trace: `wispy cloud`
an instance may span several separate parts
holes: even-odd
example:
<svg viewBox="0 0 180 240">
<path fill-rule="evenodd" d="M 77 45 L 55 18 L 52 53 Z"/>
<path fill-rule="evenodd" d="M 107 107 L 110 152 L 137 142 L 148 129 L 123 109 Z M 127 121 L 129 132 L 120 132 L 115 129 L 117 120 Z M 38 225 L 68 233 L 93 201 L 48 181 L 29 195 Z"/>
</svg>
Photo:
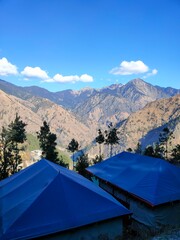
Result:
<svg viewBox="0 0 180 240">
<path fill-rule="evenodd" d="M 155 75 L 159 72 L 158 71 L 157 69 L 153 69 L 150 73 L 149 71 L 144 77 L 143 75 L 143 78 L 147 78 L 153 75 Z"/>
<path fill-rule="evenodd" d="M 43 80 L 49 79 L 49 77 L 46 71 L 43 70 L 39 67 L 32 67 L 26 66 L 28 67 L 25 67 L 23 71 L 21 73 L 24 77 L 29 79 L 30 78 L 37 78 Z"/>
<path fill-rule="evenodd" d="M 0 60 L 0 76 L 16 75 L 18 74 L 18 71 L 16 66 L 11 63 L 4 57 L 1 59 Z"/>
<path fill-rule="evenodd" d="M 142 62 L 143 61 L 137 60 L 139 61 L 133 61 L 127 62 L 129 61 L 123 61 L 121 62 L 119 67 L 116 67 L 111 70 L 110 73 L 116 75 L 128 75 L 144 73 L 149 71 L 149 67 Z"/>
</svg>

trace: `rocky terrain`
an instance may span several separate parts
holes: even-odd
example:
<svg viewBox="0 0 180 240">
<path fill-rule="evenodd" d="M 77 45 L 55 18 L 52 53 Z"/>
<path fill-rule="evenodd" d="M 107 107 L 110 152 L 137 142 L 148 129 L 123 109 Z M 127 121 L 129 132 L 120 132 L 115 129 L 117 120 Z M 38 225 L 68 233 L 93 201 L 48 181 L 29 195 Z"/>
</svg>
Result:
<svg viewBox="0 0 180 240">
<path fill-rule="evenodd" d="M 76 118 L 72 113 L 66 110 L 60 106 L 46 99 L 35 97 L 29 98 L 28 101 L 7 94 L 0 90 L 0 102 L 1 100 L 0 109 L 0 129 L 3 125 L 6 127 L 9 123 L 15 119 L 16 112 L 18 113 L 22 119 L 27 125 L 26 129 L 28 133 L 32 133 L 32 134 L 36 135 L 36 132 L 40 130 L 40 126 L 42 126 L 43 121 L 46 120 L 49 124 L 52 132 L 57 133 L 58 143 L 60 145 L 66 147 L 72 138 L 76 138 L 81 145 L 81 146 L 85 146 L 86 142 L 90 142 L 92 138 L 91 132 L 89 128 L 79 121 Z"/>
<path fill-rule="evenodd" d="M 166 125 L 174 132 L 174 144 L 180 141 L 180 126 L 179 122 L 180 114 L 180 96 L 177 89 L 154 86 L 140 79 L 134 79 L 124 85 L 120 84 L 116 84 L 100 89 L 92 89 L 88 88 L 77 91 L 68 90 L 60 92 L 52 93 L 45 89 L 37 87 L 19 87 L 4 81 L 0 79 L 0 99 L 1 103 L 0 108 L 0 127 L 8 125 L 15 118 L 15 114 L 18 113 L 27 125 L 27 132 L 35 135 L 45 119 L 49 124 L 52 132 L 56 133 L 58 146 L 65 149 L 73 137 L 79 142 L 82 148 L 88 146 L 88 150 L 91 155 L 97 154 L 98 148 L 92 144 L 97 134 L 98 129 L 106 130 L 109 123 L 111 122 L 118 128 L 120 140 L 119 145 L 116 146 L 114 151 L 119 152 L 130 147 L 134 148 L 139 141 L 143 147 L 157 141 L 160 133 Z"/>
<path fill-rule="evenodd" d="M 179 90 L 171 88 L 163 88 L 158 86 L 154 86 L 146 82 L 141 79 L 133 79 L 124 85 L 120 84 L 115 84 L 99 89 L 85 88 L 78 91 L 68 90 L 61 91 L 57 92 L 51 92 L 45 89 L 38 87 L 34 86 L 30 87 L 20 87 L 9 83 L 2 80 L 0 80 L 0 89 L 7 93 L 15 96 L 24 100 L 28 100 L 34 96 L 48 99 L 53 102 L 72 112 L 82 121 L 87 125 L 93 124 L 93 128 L 98 127 L 103 125 L 106 126 L 110 121 L 116 124 L 117 122 L 127 118 L 130 114 L 137 111 L 141 109 L 148 103 L 161 98 L 168 98 L 177 94 Z"/>
<path fill-rule="evenodd" d="M 170 98 L 157 100 L 148 104 L 142 109 L 130 115 L 122 124 L 119 129 L 120 133 L 122 134 L 123 138 L 122 146 L 134 148 L 139 141 L 142 145 L 143 148 L 147 145 L 151 145 L 155 142 L 158 142 L 159 134 L 162 132 L 163 128 L 168 127 L 173 133 L 174 138 L 172 141 L 176 144 L 180 143 L 180 94 Z"/>
</svg>

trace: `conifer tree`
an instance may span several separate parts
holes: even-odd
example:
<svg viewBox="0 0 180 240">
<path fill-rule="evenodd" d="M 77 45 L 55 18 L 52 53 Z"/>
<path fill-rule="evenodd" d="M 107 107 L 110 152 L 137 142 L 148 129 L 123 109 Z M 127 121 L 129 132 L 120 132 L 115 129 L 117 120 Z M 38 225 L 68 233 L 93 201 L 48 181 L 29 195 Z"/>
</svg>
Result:
<svg viewBox="0 0 180 240">
<path fill-rule="evenodd" d="M 21 149 L 19 144 L 23 144 L 26 139 L 26 133 L 25 128 L 26 124 L 23 122 L 18 114 L 16 114 L 15 120 L 10 123 L 7 128 L 3 127 L 0 136 L 0 145 L 1 149 L 0 154 L 0 178 L 3 179 L 17 172 L 21 169 L 22 157 L 21 159 L 20 153 Z"/>
<path fill-rule="evenodd" d="M 2 127 L 2 131 L 0 137 L 1 135 L 0 146 L 0 179 L 3 179 L 7 177 L 11 174 L 12 168 L 11 164 L 12 162 L 11 160 L 13 156 L 10 146 L 10 142 L 7 129 L 4 128 L 6 127 Z"/>
<path fill-rule="evenodd" d="M 154 157 L 159 158 L 163 158 L 163 151 L 160 145 L 161 144 L 155 143 L 154 147 L 153 145 L 154 151 Z"/>
<path fill-rule="evenodd" d="M 56 141 L 57 139 L 56 134 L 52 133 L 51 134 L 50 128 L 46 121 L 44 121 L 43 124 L 44 125 L 40 127 L 40 131 L 36 133 L 40 143 L 40 148 L 42 149 L 43 155 L 46 159 L 55 163 L 58 163 L 59 161 L 58 156 L 58 152 L 56 150 L 56 145 L 57 145 Z"/>
<path fill-rule="evenodd" d="M 79 144 L 78 141 L 77 141 L 73 138 L 69 144 L 68 145 L 67 150 L 68 150 L 73 153 L 73 171 L 75 167 L 74 165 L 75 163 L 74 154 L 76 150 L 77 152 L 79 148 Z"/>
<path fill-rule="evenodd" d="M 77 172 L 85 177 L 86 177 L 87 174 L 86 169 L 89 165 L 88 155 L 83 153 L 80 157 L 79 156 L 77 162 L 76 166 L 76 170 Z"/>
<path fill-rule="evenodd" d="M 134 152 L 138 154 L 142 154 L 142 147 L 140 142 L 138 142 L 136 147 L 134 151 Z"/>
<path fill-rule="evenodd" d="M 145 155 L 157 158 L 163 158 L 163 154 L 162 149 L 157 142 L 156 144 L 152 146 L 150 145 L 146 147 L 143 153 L 143 155 Z"/>
<path fill-rule="evenodd" d="M 154 157 L 154 150 L 153 146 L 149 145 L 151 146 L 147 146 L 144 151 L 143 154 L 144 155 Z"/>
<path fill-rule="evenodd" d="M 99 158 L 103 157 L 102 156 L 101 149 L 101 144 L 104 143 L 105 139 L 105 138 L 100 128 L 98 131 L 98 135 L 95 140 L 99 145 Z"/>
<path fill-rule="evenodd" d="M 11 147 L 14 153 L 15 153 L 14 159 L 15 160 L 11 162 L 13 163 L 12 166 L 13 166 L 12 173 L 14 173 L 20 170 L 18 167 L 21 164 L 22 160 L 20 155 L 19 154 L 20 149 L 19 149 L 18 145 L 24 143 L 24 142 L 26 139 L 26 132 L 25 128 L 27 124 L 22 121 L 20 116 L 16 113 L 16 116 L 14 121 L 12 121 L 8 127 L 8 132 L 9 138 L 11 145 Z"/>
<path fill-rule="evenodd" d="M 113 150 L 113 145 L 115 145 L 119 143 L 119 140 L 117 128 L 113 127 L 112 123 L 108 125 L 108 127 L 109 129 L 105 131 L 105 136 L 106 136 L 105 140 L 105 144 L 111 145 L 110 146 L 110 157 L 111 157 L 113 153 L 112 154 Z"/>
<path fill-rule="evenodd" d="M 180 164 L 180 144 L 178 144 L 172 149 L 171 154 L 171 161 L 176 164 Z"/>
<path fill-rule="evenodd" d="M 168 126 L 167 128 L 166 126 L 160 134 L 159 137 L 160 148 L 161 147 L 165 159 L 168 159 L 169 149 L 169 148 L 171 145 L 171 140 L 173 137 L 173 132 L 169 130 Z"/>
</svg>

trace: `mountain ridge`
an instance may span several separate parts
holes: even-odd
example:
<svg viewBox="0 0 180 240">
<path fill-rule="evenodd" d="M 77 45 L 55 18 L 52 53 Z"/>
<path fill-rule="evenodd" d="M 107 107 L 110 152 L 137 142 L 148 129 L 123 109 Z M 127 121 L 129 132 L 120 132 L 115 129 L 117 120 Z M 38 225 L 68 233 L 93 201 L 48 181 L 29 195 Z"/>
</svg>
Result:
<svg viewBox="0 0 180 240">
<path fill-rule="evenodd" d="M 148 103 L 161 98 L 167 98 L 173 96 L 177 94 L 179 90 L 170 87 L 166 88 L 162 88 L 158 86 L 154 86 L 148 83 L 141 79 L 134 79 L 125 84 L 113 84 L 109 86 L 100 89 L 86 88 L 79 90 L 73 90 L 69 89 L 61 91 L 55 92 L 51 92 L 46 89 L 35 86 L 29 87 L 19 87 L 10 83 L 0 80 L 0 89 L 1 89 L 9 94 L 13 95 L 22 99 L 27 100 L 33 96 L 45 98 L 61 106 L 66 109 L 70 110 L 77 118 L 85 124 L 93 125 L 93 128 L 97 128 L 101 125 L 104 125 L 105 128 L 109 122 L 116 124 L 116 122 L 127 118 L 130 114 L 139 110 L 145 106 Z M 93 123 L 93 119 L 95 120 Z"/>
<path fill-rule="evenodd" d="M 166 88 L 158 86 L 153 86 L 152 84 L 148 83 L 141 79 L 137 78 L 138 79 L 133 79 L 124 85 L 120 83 L 118 84 L 114 84 L 98 89 L 90 88 L 86 88 L 79 90 L 73 90 L 69 89 L 55 92 L 52 92 L 44 88 L 36 86 L 22 87 L 8 82 L 0 79 L 0 89 L 7 93 L 23 99 L 25 100 L 33 96 L 37 96 L 41 97 L 46 98 L 58 104 L 68 108 L 73 109 L 75 105 L 87 100 L 88 98 L 93 96 L 96 94 L 104 94 L 104 93 L 117 96 L 126 98 L 133 94 L 140 89 L 139 93 L 143 94 L 145 93 L 150 95 L 154 94 L 154 97 L 158 98 L 163 97 L 169 97 L 177 94 L 179 90 L 174 88 L 168 87 Z M 149 91 L 144 92 L 142 88 Z M 76 103 L 71 103 L 74 101 Z M 68 100 L 69 97 L 69 102 Z"/>
<path fill-rule="evenodd" d="M 70 142 L 72 138 L 76 138 L 81 144 L 82 146 L 86 145 L 84 139 L 87 139 L 88 143 L 92 137 L 90 139 L 91 134 L 90 129 L 78 120 L 71 112 L 52 102 L 47 99 L 36 97 L 29 98 L 28 100 L 23 100 L 14 96 L 8 94 L 0 90 L 0 98 L 1 102 L 0 109 L 0 126 L 2 129 L 2 126 L 7 127 L 10 122 L 14 120 L 17 112 L 22 119 L 27 125 L 27 132 L 36 135 L 36 132 L 40 130 L 40 126 L 42 126 L 43 121 L 47 121 L 50 124 L 51 130 L 57 134 L 58 142 L 59 145 L 66 147 L 69 142 Z"/>
<path fill-rule="evenodd" d="M 49 123 L 52 130 L 57 136 L 57 141 L 60 146 L 66 148 L 73 137 L 80 143 L 81 147 L 90 146 L 96 137 L 98 129 L 106 130 L 109 123 L 113 123 L 114 126 L 118 126 L 118 129 L 121 133 L 121 142 L 116 148 L 117 152 L 125 150 L 129 147 L 133 148 L 138 141 L 142 141 L 144 147 L 150 140 L 148 139 L 154 135 L 158 135 L 163 126 L 175 124 L 174 130 L 177 140 L 180 129 L 178 121 L 180 105 L 180 95 L 177 94 L 179 90 L 171 88 L 166 88 L 156 87 L 149 84 L 140 79 L 135 79 L 124 85 L 114 84 L 102 89 L 84 89 L 78 92 L 72 92 L 72 90 L 67 90 L 61 92 L 61 101 L 65 101 L 63 94 L 67 96 L 67 91 L 70 93 L 70 101 L 76 99 L 74 105 L 74 109 L 64 107 L 63 105 L 55 103 L 56 96 L 52 97 L 54 101 L 49 100 L 47 94 L 54 94 L 46 90 L 35 86 L 31 87 L 17 87 L 16 85 L 10 84 L 4 81 L 0 81 L 0 89 L 5 89 L 5 91 L 0 90 L 0 98 L 1 102 L 0 111 L 0 127 L 8 125 L 17 112 L 28 125 L 27 128 L 30 133 L 36 134 L 45 119 Z M 45 95 L 45 97 L 36 96 L 35 90 L 38 95 Z M 11 92 L 17 96 L 10 95 L 9 92 Z M 94 153 L 98 154 L 98 148 Z M 40 89 L 41 93 L 38 93 Z M 164 119 L 161 121 L 158 119 Z"/>
</svg>

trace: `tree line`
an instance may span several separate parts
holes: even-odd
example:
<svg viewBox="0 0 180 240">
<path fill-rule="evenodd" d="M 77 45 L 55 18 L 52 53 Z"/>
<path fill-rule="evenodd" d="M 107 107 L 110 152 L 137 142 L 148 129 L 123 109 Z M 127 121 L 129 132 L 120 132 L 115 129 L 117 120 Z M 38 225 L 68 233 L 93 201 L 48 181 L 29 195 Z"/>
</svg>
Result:
<svg viewBox="0 0 180 240">
<path fill-rule="evenodd" d="M 24 151 L 24 147 L 23 143 L 27 140 L 26 135 L 26 128 L 27 124 L 23 122 L 20 116 L 16 113 L 15 119 L 6 127 L 2 127 L 2 130 L 0 134 L 0 180 L 6 178 L 22 169 L 22 156 L 21 152 Z M 65 167 L 69 167 L 67 163 L 64 162 L 63 157 L 59 155 L 56 149 L 57 144 L 56 142 L 57 138 L 56 134 L 52 133 L 48 124 L 45 120 L 40 128 L 39 132 L 36 133 L 38 138 L 40 147 L 42 151 L 42 157 L 48 160 L 58 164 Z M 100 129 L 98 131 L 98 135 L 95 140 L 99 145 L 99 154 L 92 161 L 94 164 L 103 160 L 103 156 L 101 152 L 101 144 L 104 143 L 110 145 L 110 156 L 112 153 L 113 145 L 118 143 L 117 129 L 110 124 L 104 135 Z M 89 160 L 87 154 L 83 153 L 78 157 L 75 165 L 75 159 L 74 154 L 81 148 L 78 142 L 73 138 L 68 145 L 67 148 L 68 151 L 72 152 L 73 169 L 79 172 L 80 174 L 85 175 L 85 168 L 89 166 Z"/>
<path fill-rule="evenodd" d="M 180 164 L 180 144 L 178 144 L 174 146 L 172 144 L 172 140 L 174 139 L 173 132 L 167 127 L 164 127 L 159 135 L 158 141 L 152 145 L 149 145 L 145 147 L 145 149 L 144 150 L 139 142 L 138 142 L 136 147 L 134 150 L 130 148 L 128 149 L 126 151 L 138 153 L 140 154 L 158 158 L 164 159 L 174 164 Z"/>
<path fill-rule="evenodd" d="M 128 147 L 127 151 L 137 153 L 143 155 L 164 159 L 174 164 L 180 164 L 180 144 L 178 144 L 174 146 L 172 146 L 172 139 L 174 138 L 172 130 L 171 132 L 168 127 L 165 127 L 159 135 L 158 142 L 154 143 L 153 145 L 149 145 L 143 150 L 141 145 L 138 141 L 136 148 L 135 149 L 129 148 Z M 101 129 L 98 129 L 98 134 L 96 138 L 95 137 L 95 141 L 99 146 L 99 155 L 96 155 L 94 159 L 90 162 L 87 154 L 83 154 L 77 161 L 76 170 L 81 174 L 85 176 L 86 174 L 85 168 L 86 168 L 91 164 L 95 164 L 102 161 L 103 160 L 102 145 L 102 144 L 109 145 L 109 156 L 110 158 L 113 154 L 113 146 L 120 143 L 119 142 L 120 138 L 119 137 L 119 133 L 116 127 L 115 127 L 111 124 L 109 124 L 108 129 L 103 132 Z"/>
<path fill-rule="evenodd" d="M 95 164 L 102 161 L 104 157 L 103 158 L 102 148 L 101 150 L 102 144 L 108 145 L 109 149 L 109 156 L 112 156 L 113 154 L 113 146 L 119 143 L 119 139 L 120 140 L 118 136 L 119 133 L 116 127 L 112 125 L 112 123 L 111 122 L 108 126 L 108 129 L 103 132 L 101 129 L 98 129 L 98 131 L 95 141 L 99 146 L 99 154 L 94 157 L 94 158 L 90 160 L 87 153 L 86 155 L 83 151 L 80 155 L 76 160 L 76 166 L 75 163 L 74 152 L 79 150 L 79 143 L 74 139 L 73 138 L 69 144 L 67 149 L 73 153 L 73 169 L 77 171 L 79 173 L 84 176 L 86 176 L 87 173 L 85 169 L 91 164 Z"/>
<path fill-rule="evenodd" d="M 22 169 L 22 157 L 20 153 L 24 151 L 24 147 L 23 143 L 27 140 L 26 135 L 26 128 L 27 124 L 23 122 L 20 116 L 16 113 L 15 120 L 10 123 L 7 127 L 2 127 L 2 130 L 0 134 L 0 180 L 6 178 Z M 39 132 L 37 132 L 37 137 L 39 141 L 42 152 L 42 158 L 45 158 L 64 167 L 69 167 L 63 160 L 62 156 L 59 157 L 56 148 L 57 143 L 56 142 L 57 138 L 55 133 L 51 133 L 49 126 L 45 120 L 41 127 Z"/>
<path fill-rule="evenodd" d="M 21 170 L 22 166 L 22 158 L 20 152 L 24 150 L 23 148 L 23 144 L 26 140 L 26 132 L 25 128 L 27 124 L 23 122 L 18 114 L 16 114 L 15 120 L 10 123 L 6 128 L 2 126 L 2 130 L 0 134 L 0 180 L 5 178 Z M 113 154 L 113 146 L 120 143 L 119 133 L 117 128 L 110 123 L 107 130 L 103 131 L 99 128 L 95 140 L 99 147 L 99 153 L 90 161 L 88 158 L 88 154 L 85 154 L 82 150 L 80 155 L 75 160 L 75 152 L 79 152 L 80 148 L 78 141 L 73 138 L 68 145 L 67 148 L 68 151 L 72 152 L 73 169 L 85 176 L 86 174 L 85 168 L 87 168 L 91 162 L 91 165 L 103 161 L 102 144 L 108 145 L 109 149 L 109 156 L 111 157 Z M 159 136 L 159 141 L 151 146 L 152 145 L 147 146 L 143 151 L 141 145 L 139 141 L 135 149 L 128 148 L 127 151 L 133 152 L 154 157 L 162 158 L 170 161 L 174 163 L 180 163 L 180 144 L 177 144 L 173 149 L 172 146 L 173 133 L 167 127 L 162 130 Z M 56 142 L 57 138 L 56 134 L 52 133 L 48 124 L 45 120 L 40 128 L 39 132 L 36 133 L 39 141 L 40 147 L 42 151 L 42 157 L 48 160 L 60 165 L 64 167 L 70 167 L 67 163 L 64 162 L 63 157 L 59 155 L 56 149 L 57 144 Z"/>
</svg>

